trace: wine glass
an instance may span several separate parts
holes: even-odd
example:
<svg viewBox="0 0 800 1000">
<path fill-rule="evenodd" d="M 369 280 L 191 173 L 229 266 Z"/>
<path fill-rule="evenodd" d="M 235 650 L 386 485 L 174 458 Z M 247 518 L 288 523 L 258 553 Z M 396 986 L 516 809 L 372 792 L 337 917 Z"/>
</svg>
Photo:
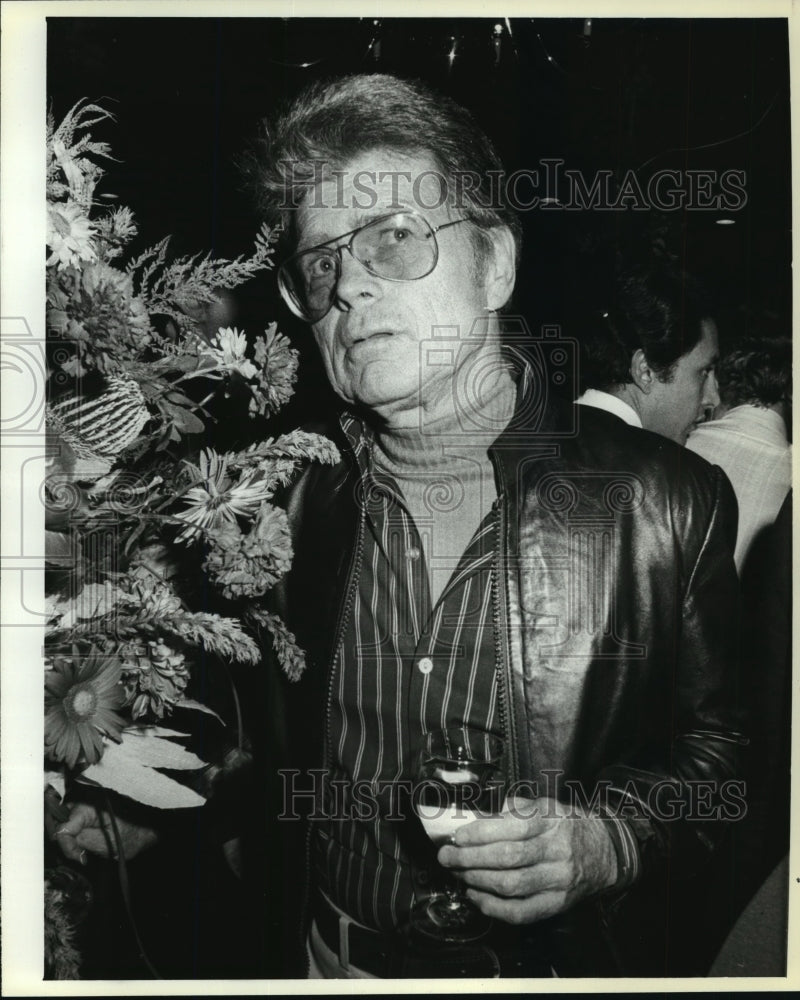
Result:
<svg viewBox="0 0 800 1000">
<path fill-rule="evenodd" d="M 476 816 L 497 813 L 502 802 L 502 771 L 503 741 L 489 733 L 476 729 L 458 727 L 426 733 L 419 757 L 414 795 L 414 808 L 427 835 L 437 847 L 452 841 L 459 825 L 475 820 Z M 473 905 L 465 895 L 461 881 L 447 873 L 440 891 L 436 891 L 414 905 L 410 917 L 411 928 L 440 942 L 470 942 L 483 937 L 491 927 L 491 920 Z"/>
</svg>

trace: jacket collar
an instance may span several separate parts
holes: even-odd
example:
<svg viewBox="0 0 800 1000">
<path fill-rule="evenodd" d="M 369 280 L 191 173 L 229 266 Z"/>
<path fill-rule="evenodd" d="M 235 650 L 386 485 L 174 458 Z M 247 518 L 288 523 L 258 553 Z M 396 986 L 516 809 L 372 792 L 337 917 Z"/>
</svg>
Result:
<svg viewBox="0 0 800 1000">
<path fill-rule="evenodd" d="M 547 384 L 545 369 L 537 352 L 530 359 L 522 350 L 515 348 L 510 351 L 519 373 L 517 403 L 514 417 L 508 426 L 489 447 L 489 454 L 498 473 L 498 493 L 516 496 L 521 468 L 530 469 L 532 461 L 557 457 L 562 439 L 573 436 L 577 427 L 576 408 L 551 393 Z"/>
</svg>

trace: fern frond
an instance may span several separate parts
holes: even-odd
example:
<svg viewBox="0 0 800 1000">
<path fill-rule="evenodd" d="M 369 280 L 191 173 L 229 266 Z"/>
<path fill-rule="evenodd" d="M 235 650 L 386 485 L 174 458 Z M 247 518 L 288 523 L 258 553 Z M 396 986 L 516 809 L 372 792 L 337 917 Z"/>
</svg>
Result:
<svg viewBox="0 0 800 1000">
<path fill-rule="evenodd" d="M 212 260 L 211 253 L 180 257 L 169 264 L 165 263 L 168 238 L 145 252 L 127 266 L 127 273 L 137 275 L 140 295 L 151 313 L 170 315 L 186 306 L 216 302 L 221 289 L 231 289 L 250 279 L 261 270 L 271 267 L 275 232 L 263 224 L 256 236 L 254 251 L 251 256 L 242 255 L 232 260 L 221 258 Z"/>
<path fill-rule="evenodd" d="M 152 277 L 165 262 L 167 247 L 171 237 L 167 236 L 154 246 L 147 249 L 126 267 L 126 273 L 131 275 L 138 284 L 138 294 L 145 300 L 149 293 L 149 283 Z M 141 274 L 136 274 L 141 269 Z"/>
<path fill-rule="evenodd" d="M 58 198 L 68 193 L 78 203 L 88 210 L 92 202 L 92 195 L 97 182 L 104 172 L 94 160 L 98 158 L 112 160 L 109 143 L 94 141 L 88 131 L 92 126 L 109 119 L 114 120 L 116 116 L 99 105 L 88 103 L 88 99 L 81 99 L 69 111 L 62 122 L 56 127 L 50 114 L 46 134 L 47 140 L 46 179 L 49 198 Z M 59 173 L 63 174 L 69 184 L 65 187 L 62 181 L 57 180 Z M 78 131 L 84 133 L 76 139 Z"/>
</svg>

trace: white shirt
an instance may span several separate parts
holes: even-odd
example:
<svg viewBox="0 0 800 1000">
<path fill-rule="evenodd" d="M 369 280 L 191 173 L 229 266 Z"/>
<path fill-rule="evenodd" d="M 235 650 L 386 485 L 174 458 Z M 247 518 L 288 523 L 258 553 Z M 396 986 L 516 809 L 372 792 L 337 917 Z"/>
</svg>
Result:
<svg viewBox="0 0 800 1000">
<path fill-rule="evenodd" d="M 760 530 L 774 521 L 791 486 L 791 450 L 782 416 L 774 410 L 748 405 L 733 407 L 721 418 L 700 424 L 688 438 L 687 447 L 714 464 L 721 466 L 731 481 L 739 505 L 739 524 L 734 559 L 740 572 L 750 546 Z"/>
<path fill-rule="evenodd" d="M 618 416 L 629 425 L 642 428 L 642 424 L 638 414 L 630 405 L 615 395 L 594 389 L 588 389 L 576 400 L 577 404 L 590 406 L 604 410 Z"/>
</svg>

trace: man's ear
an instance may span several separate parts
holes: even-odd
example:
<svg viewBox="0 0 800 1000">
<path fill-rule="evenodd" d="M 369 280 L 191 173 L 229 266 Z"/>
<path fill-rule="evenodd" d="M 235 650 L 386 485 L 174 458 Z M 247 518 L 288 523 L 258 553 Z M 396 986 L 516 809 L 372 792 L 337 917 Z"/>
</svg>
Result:
<svg viewBox="0 0 800 1000">
<path fill-rule="evenodd" d="M 645 394 L 649 394 L 656 376 L 649 364 L 645 355 L 642 349 L 637 349 L 633 355 L 630 368 L 633 383 Z"/>
<path fill-rule="evenodd" d="M 497 226 L 485 231 L 492 244 L 492 252 L 487 262 L 485 284 L 487 310 L 496 311 L 503 307 L 511 297 L 514 287 L 516 274 L 515 245 L 512 233 L 507 226 Z"/>
</svg>

